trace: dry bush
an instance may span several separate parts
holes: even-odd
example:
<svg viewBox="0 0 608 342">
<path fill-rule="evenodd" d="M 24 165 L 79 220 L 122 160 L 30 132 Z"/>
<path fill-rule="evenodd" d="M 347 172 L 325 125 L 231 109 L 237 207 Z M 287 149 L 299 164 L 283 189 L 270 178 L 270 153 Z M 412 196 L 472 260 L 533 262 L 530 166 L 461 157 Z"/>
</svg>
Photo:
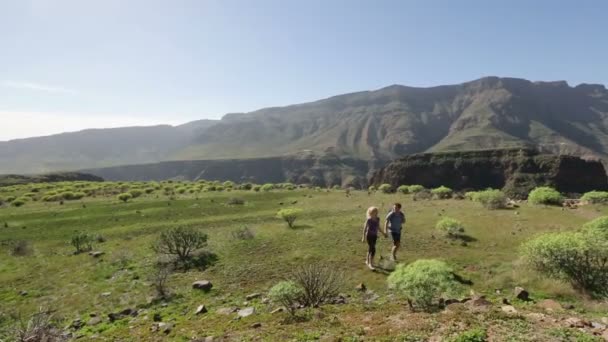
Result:
<svg viewBox="0 0 608 342">
<path fill-rule="evenodd" d="M 293 274 L 292 279 L 303 291 L 299 302 L 305 306 L 312 307 L 316 307 L 329 300 L 337 296 L 344 280 L 344 274 L 328 265 L 316 264 L 307 264 L 299 267 Z"/>
</svg>

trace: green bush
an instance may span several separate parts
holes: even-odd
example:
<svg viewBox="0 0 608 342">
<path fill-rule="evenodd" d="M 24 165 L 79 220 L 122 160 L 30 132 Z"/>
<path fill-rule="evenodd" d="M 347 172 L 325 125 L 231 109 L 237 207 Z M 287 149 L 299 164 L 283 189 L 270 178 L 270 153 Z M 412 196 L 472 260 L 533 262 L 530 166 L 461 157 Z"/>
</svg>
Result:
<svg viewBox="0 0 608 342">
<path fill-rule="evenodd" d="M 463 224 L 459 221 L 455 219 L 449 217 L 445 217 L 440 220 L 436 223 L 436 228 L 442 232 L 448 237 L 453 238 L 458 238 L 462 236 L 465 230 Z"/>
<path fill-rule="evenodd" d="M 386 184 L 381 184 L 377 189 L 383 193 L 391 193 L 392 191 L 392 186 L 389 184 L 388 184 L 384 183 Z"/>
<path fill-rule="evenodd" d="M 603 204 L 608 203 L 608 192 L 604 191 L 592 191 L 584 194 L 581 198 L 582 201 L 585 201 L 592 204 L 602 203 Z"/>
<path fill-rule="evenodd" d="M 245 184 L 241 184 L 239 187 L 240 190 L 252 190 L 253 186 L 253 184 L 249 183 L 243 183 Z"/>
<path fill-rule="evenodd" d="M 468 330 L 457 335 L 457 336 L 450 340 L 452 342 L 486 342 L 487 340 L 487 335 L 486 331 L 480 328 L 476 328 L 474 329 Z"/>
<path fill-rule="evenodd" d="M 261 190 L 261 186 L 259 185 L 254 185 L 252 188 L 253 191 L 258 192 Z"/>
<path fill-rule="evenodd" d="M 27 203 L 27 198 L 20 197 L 15 199 L 11 202 L 11 205 L 15 207 L 20 207 Z"/>
<path fill-rule="evenodd" d="M 389 287 L 396 290 L 406 297 L 411 307 L 418 307 L 424 310 L 428 310 L 434 307 L 435 301 L 444 296 L 448 296 L 455 295 L 459 290 L 459 285 L 454 276 L 453 270 L 445 263 L 441 261 L 432 259 L 420 259 L 412 263 L 406 265 L 402 264 L 397 265 L 396 270 L 390 274 L 387 280 Z"/>
<path fill-rule="evenodd" d="M 199 230 L 189 227 L 176 227 L 162 232 L 153 246 L 154 251 L 160 254 L 164 254 L 177 257 L 179 261 L 186 263 L 191 259 L 193 252 L 206 246 L 207 244 L 208 236 Z"/>
<path fill-rule="evenodd" d="M 431 194 L 436 198 L 441 199 L 446 199 L 451 198 L 453 191 L 453 190 L 445 186 L 441 186 L 439 187 L 431 190 Z"/>
<path fill-rule="evenodd" d="M 286 209 L 282 209 L 278 211 L 277 216 L 277 217 L 282 219 L 287 223 L 289 228 L 293 228 L 293 225 L 296 219 L 301 215 L 302 211 L 301 209 L 294 209 L 288 208 Z"/>
<path fill-rule="evenodd" d="M 404 194 L 409 194 L 410 190 L 409 192 L 409 186 L 405 185 L 402 185 L 397 188 L 397 192 Z"/>
<path fill-rule="evenodd" d="M 82 192 L 78 192 L 66 191 L 59 194 L 62 200 L 77 200 L 81 199 L 86 196 L 86 194 Z"/>
<path fill-rule="evenodd" d="M 377 191 L 377 188 L 376 187 L 372 185 L 373 186 L 369 186 L 368 189 L 369 192 L 373 192 Z"/>
<path fill-rule="evenodd" d="M 340 190 L 342 189 L 341 186 L 337 185 L 333 185 L 335 186 L 332 186 L 332 190 L 337 190 L 335 191 Z"/>
<path fill-rule="evenodd" d="M 412 185 L 408 186 L 409 193 L 417 193 L 422 191 L 425 190 L 424 186 L 420 185 Z"/>
<path fill-rule="evenodd" d="M 537 271 L 548 277 L 568 282 L 578 291 L 596 297 L 608 297 L 608 287 L 604 284 L 608 283 L 608 233 L 608 217 L 602 217 L 586 224 L 581 231 L 571 232 L 547 233 L 540 236 L 523 244 L 520 252 L 526 262 Z"/>
<path fill-rule="evenodd" d="M 150 187 L 148 188 L 147 188 L 143 191 L 147 194 L 150 194 L 154 192 L 155 190 L 155 188 L 154 187 Z"/>
<path fill-rule="evenodd" d="M 132 195 L 129 193 L 122 193 L 117 196 L 117 199 L 126 203 L 128 201 L 132 198 Z"/>
<path fill-rule="evenodd" d="M 487 190 L 476 192 L 473 196 L 473 200 L 482 204 L 485 208 L 492 209 L 499 209 L 506 208 L 507 202 L 507 197 L 502 191 L 493 189 L 487 189 Z"/>
<path fill-rule="evenodd" d="M 76 249 L 75 254 L 81 253 L 83 252 L 92 250 L 93 243 L 94 241 L 94 237 L 84 232 L 79 232 L 71 238 L 70 242 L 72 246 Z"/>
<path fill-rule="evenodd" d="M 303 295 L 303 290 L 295 282 L 291 281 L 281 281 L 272 287 L 269 292 L 268 297 L 271 301 L 275 303 L 283 306 L 291 314 L 289 315 L 295 316 L 296 311 L 298 303 L 298 299 Z"/>
<path fill-rule="evenodd" d="M 265 192 L 266 192 L 270 191 L 274 189 L 274 185 L 270 183 L 268 183 L 261 186 L 261 190 Z"/>
<path fill-rule="evenodd" d="M 545 205 L 561 205 L 563 201 L 562 195 L 556 190 L 550 187 L 537 187 L 530 192 L 528 196 L 528 202 L 538 205 L 544 204 Z"/>
<path fill-rule="evenodd" d="M 134 189 L 127 192 L 133 197 L 131 198 L 136 198 L 141 196 L 143 193 L 143 191 L 138 189 Z"/>
<path fill-rule="evenodd" d="M 226 182 L 222 183 L 222 186 L 227 189 L 228 188 L 234 188 L 235 184 L 234 182 L 230 181 L 224 181 Z"/>
<path fill-rule="evenodd" d="M 478 192 L 476 191 L 469 191 L 464 194 L 464 198 L 469 200 L 474 201 L 476 196 Z"/>
</svg>

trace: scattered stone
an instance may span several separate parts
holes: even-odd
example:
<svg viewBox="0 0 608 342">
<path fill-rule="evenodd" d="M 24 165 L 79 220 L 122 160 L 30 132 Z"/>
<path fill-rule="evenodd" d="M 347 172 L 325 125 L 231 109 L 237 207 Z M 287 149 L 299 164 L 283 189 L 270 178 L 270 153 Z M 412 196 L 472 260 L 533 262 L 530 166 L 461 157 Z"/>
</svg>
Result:
<svg viewBox="0 0 608 342">
<path fill-rule="evenodd" d="M 239 317 L 247 317 L 253 315 L 255 312 L 255 308 L 253 307 L 249 307 L 245 308 L 240 310 L 239 309 L 237 313 Z"/>
<path fill-rule="evenodd" d="M 130 308 L 121 311 L 117 313 L 112 313 L 108 314 L 108 317 L 111 323 L 112 322 L 122 319 L 128 316 L 136 317 L 138 315 L 138 311 Z"/>
<path fill-rule="evenodd" d="M 193 289 L 199 289 L 205 291 L 205 292 L 210 291 L 213 286 L 211 282 L 206 280 L 201 280 L 199 281 L 194 281 L 192 285 Z"/>
<path fill-rule="evenodd" d="M 238 308 L 233 307 L 229 307 L 227 308 L 221 308 L 216 310 L 216 313 L 223 315 L 229 315 L 238 311 Z"/>
<path fill-rule="evenodd" d="M 367 289 L 364 283 L 362 283 L 358 284 L 355 288 L 356 290 L 361 292 L 365 292 Z"/>
<path fill-rule="evenodd" d="M 265 297 L 266 298 L 262 298 L 261 303 L 264 304 L 268 304 L 270 303 L 270 299 Z"/>
<path fill-rule="evenodd" d="M 162 321 L 162 317 L 160 313 L 155 313 L 153 316 L 153 321 L 156 322 L 160 322 Z"/>
<path fill-rule="evenodd" d="M 502 303 L 505 305 L 511 305 L 510 301 L 506 298 L 502 298 Z"/>
<path fill-rule="evenodd" d="M 23 290 L 19 292 L 19 295 L 22 296 L 26 296 L 28 295 L 28 291 Z"/>
<path fill-rule="evenodd" d="M 256 329 L 261 327 L 262 325 L 261 323 L 257 322 L 253 324 L 252 323 L 251 328 Z"/>
<path fill-rule="evenodd" d="M 600 319 L 602 323 L 608 325 L 608 317 L 603 317 Z"/>
<path fill-rule="evenodd" d="M 260 293 L 253 293 L 248 295 L 247 294 L 246 299 L 248 301 L 252 301 L 250 300 L 256 299 L 262 296 L 261 295 Z"/>
<path fill-rule="evenodd" d="M 448 299 L 444 301 L 444 305 L 447 306 L 452 305 L 450 304 L 460 303 L 460 300 L 456 299 Z"/>
<path fill-rule="evenodd" d="M 104 252 L 100 251 L 93 251 L 89 252 L 89 255 L 95 258 L 98 258 L 105 254 Z"/>
<path fill-rule="evenodd" d="M 572 304 L 567 304 L 563 307 L 567 310 L 571 310 L 575 309 L 575 306 Z"/>
<path fill-rule="evenodd" d="M 588 322 L 576 317 L 570 317 L 565 320 L 565 324 L 570 327 L 573 328 L 584 328 L 584 327 L 589 325 Z"/>
<path fill-rule="evenodd" d="M 76 319 L 71 323 L 70 328 L 77 330 L 78 330 L 84 326 L 85 325 L 84 322 L 83 323 L 81 319 Z"/>
<path fill-rule="evenodd" d="M 537 306 L 542 308 L 550 312 L 555 311 L 559 311 L 563 310 L 563 309 L 562 305 L 558 302 L 554 300 L 550 299 L 546 299 L 537 303 Z"/>
<path fill-rule="evenodd" d="M 544 321 L 546 317 L 546 315 L 542 313 L 538 313 L 532 312 L 534 313 L 527 313 L 525 316 L 530 319 L 536 321 Z"/>
<path fill-rule="evenodd" d="M 491 302 L 487 300 L 484 296 L 480 296 L 475 298 L 474 298 L 466 303 L 466 305 L 470 308 L 474 310 L 487 310 L 492 304 Z"/>
<path fill-rule="evenodd" d="M 280 308 L 277 308 L 272 311 L 271 310 L 271 314 L 275 314 L 281 312 L 285 311 L 284 310 L 284 308 L 282 307 L 278 307 Z"/>
<path fill-rule="evenodd" d="M 87 325 L 92 326 L 94 326 L 101 323 L 102 322 L 102 318 L 100 317 L 94 316 L 96 317 L 92 317 L 87 323 Z"/>
<path fill-rule="evenodd" d="M 151 331 L 154 332 L 161 332 L 165 334 L 169 334 L 173 328 L 173 324 L 171 323 L 160 322 L 158 323 L 154 323 L 151 328 Z"/>
<path fill-rule="evenodd" d="M 515 287 L 514 292 L 514 294 L 517 299 L 525 301 L 529 301 L 529 293 L 524 288 L 520 287 Z"/>
<path fill-rule="evenodd" d="M 207 307 L 206 309 L 205 305 L 199 305 L 196 310 L 195 313 L 196 315 L 203 314 L 208 312 Z"/>
<path fill-rule="evenodd" d="M 607 328 L 607 325 L 602 323 L 596 322 L 590 322 L 590 326 L 595 329 L 604 330 Z"/>
<path fill-rule="evenodd" d="M 501 309 L 502 311 L 508 314 L 516 314 L 518 313 L 516 309 L 511 305 L 504 305 L 506 306 L 502 306 Z"/>
<path fill-rule="evenodd" d="M 103 297 L 107 297 L 111 295 L 111 292 L 103 292 L 105 293 L 101 293 L 102 298 Z"/>
</svg>

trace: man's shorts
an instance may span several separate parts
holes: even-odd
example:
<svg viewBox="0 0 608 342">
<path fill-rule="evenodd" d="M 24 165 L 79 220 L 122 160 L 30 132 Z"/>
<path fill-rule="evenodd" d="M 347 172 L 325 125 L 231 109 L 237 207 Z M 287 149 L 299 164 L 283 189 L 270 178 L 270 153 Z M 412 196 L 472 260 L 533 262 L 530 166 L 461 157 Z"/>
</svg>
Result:
<svg viewBox="0 0 608 342">
<path fill-rule="evenodd" d="M 391 231 L 392 240 L 395 242 L 400 242 L 401 238 L 401 232 L 393 232 Z"/>
</svg>

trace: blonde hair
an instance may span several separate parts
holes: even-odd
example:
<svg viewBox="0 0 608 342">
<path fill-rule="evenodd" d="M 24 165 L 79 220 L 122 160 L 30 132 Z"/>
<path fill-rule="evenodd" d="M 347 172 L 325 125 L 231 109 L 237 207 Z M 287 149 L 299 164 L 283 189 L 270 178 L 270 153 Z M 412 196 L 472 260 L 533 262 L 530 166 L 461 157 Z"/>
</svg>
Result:
<svg viewBox="0 0 608 342">
<path fill-rule="evenodd" d="M 367 219 L 372 218 L 372 213 L 375 212 L 376 212 L 376 216 L 377 216 L 378 210 L 378 208 L 373 206 L 367 209 Z"/>
</svg>

